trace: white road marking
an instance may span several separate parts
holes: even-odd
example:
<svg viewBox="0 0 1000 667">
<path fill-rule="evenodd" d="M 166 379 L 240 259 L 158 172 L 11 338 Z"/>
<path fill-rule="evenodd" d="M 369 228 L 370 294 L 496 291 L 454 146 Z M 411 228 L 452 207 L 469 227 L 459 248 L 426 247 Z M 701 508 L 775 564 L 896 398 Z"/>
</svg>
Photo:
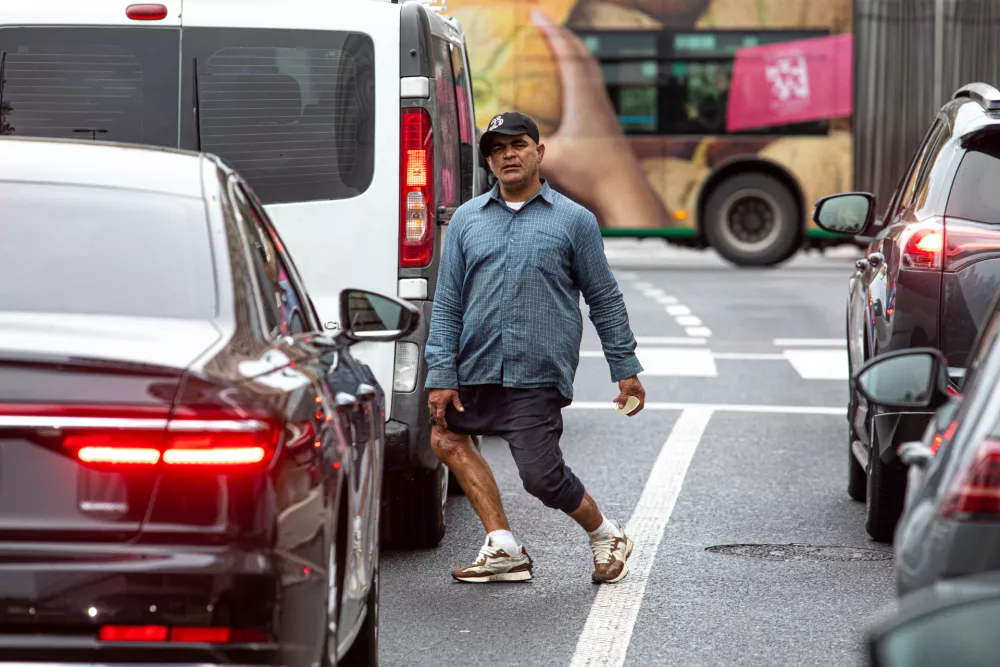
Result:
<svg viewBox="0 0 1000 667">
<path fill-rule="evenodd" d="M 664 411 L 682 411 L 695 408 L 706 408 L 720 412 L 731 412 L 765 414 L 788 414 L 845 416 L 847 407 L 768 405 L 731 404 L 685 403 L 646 402 L 643 411 L 649 410 Z M 566 409 L 615 410 L 615 405 L 611 399 L 605 402 L 587 401 L 574 402 Z"/>
<path fill-rule="evenodd" d="M 639 345 L 695 345 L 704 344 L 708 341 L 704 339 L 685 337 L 651 337 L 635 336 L 636 340 Z"/>
<path fill-rule="evenodd" d="M 805 379 L 848 380 L 850 376 L 847 350 L 789 350 L 785 349 L 784 354 L 799 375 Z"/>
<path fill-rule="evenodd" d="M 682 305 L 669 305 L 665 308 L 667 313 L 673 316 L 679 316 L 690 315 L 691 311 L 689 307 Z"/>
<path fill-rule="evenodd" d="M 658 548 L 682 487 L 686 473 L 712 414 L 710 407 L 685 409 L 672 429 L 651 471 L 642 494 L 625 529 L 635 546 L 628 563 L 630 573 L 617 584 L 602 585 L 597 594 L 571 660 L 570 667 L 611 666 L 619 667 L 624 664 L 629 644 Z"/>
<path fill-rule="evenodd" d="M 729 353 L 722 352 L 713 354 L 714 359 L 733 360 L 777 360 L 786 361 L 785 354 L 773 353 L 749 353 L 731 352 Z"/>
<path fill-rule="evenodd" d="M 780 347 L 845 347 L 846 343 L 844 338 L 836 338 L 832 339 L 822 338 L 774 338 L 773 345 Z"/>
<path fill-rule="evenodd" d="M 674 348 L 650 347 L 636 349 L 636 355 L 644 370 L 643 375 L 652 376 L 698 377 L 717 377 L 716 367 L 710 350 L 706 348 Z M 585 350 L 580 353 L 581 358 L 595 358 L 604 356 L 603 351 L 595 351 Z"/>
<path fill-rule="evenodd" d="M 634 282 L 634 287 L 639 290 L 642 291 L 648 290 L 653 288 L 653 285 L 647 282 Z"/>
<path fill-rule="evenodd" d="M 662 289 L 653 287 L 655 288 L 648 289 L 643 291 L 644 296 L 650 298 L 655 299 L 659 296 L 665 295 Z"/>
<path fill-rule="evenodd" d="M 712 333 L 709 327 L 687 327 L 686 332 L 689 336 L 696 337 L 710 337 Z"/>
<path fill-rule="evenodd" d="M 661 305 L 665 305 L 676 304 L 679 300 L 673 296 L 663 294 L 663 295 L 654 296 L 654 300 Z"/>
<path fill-rule="evenodd" d="M 676 316 L 675 321 L 682 326 L 702 326 L 702 321 L 696 316 L 692 315 Z"/>
<path fill-rule="evenodd" d="M 639 278 L 638 274 L 631 272 L 622 272 L 618 274 L 618 278 L 623 281 L 633 281 Z"/>
</svg>

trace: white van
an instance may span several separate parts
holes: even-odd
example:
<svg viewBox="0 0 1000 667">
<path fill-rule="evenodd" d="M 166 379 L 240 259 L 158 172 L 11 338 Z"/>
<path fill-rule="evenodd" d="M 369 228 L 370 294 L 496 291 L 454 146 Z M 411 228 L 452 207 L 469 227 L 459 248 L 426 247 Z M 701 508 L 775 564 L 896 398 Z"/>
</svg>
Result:
<svg viewBox="0 0 1000 667">
<path fill-rule="evenodd" d="M 448 472 L 430 450 L 424 355 L 444 226 L 458 206 L 489 188 L 478 156 L 471 82 L 463 35 L 458 25 L 415 1 L 401 4 L 371 0 L 168 0 L 141 5 L 125 0 L 49 0 L 43 3 L 5 2 L 0 5 L 0 134 L 103 140 L 200 150 L 219 156 L 246 177 L 276 223 L 299 268 L 318 313 L 330 332 L 340 330 L 338 294 L 351 287 L 396 294 L 417 304 L 424 316 L 419 330 L 401 342 L 357 345 L 355 355 L 371 367 L 387 396 L 386 484 L 382 536 L 394 544 L 434 547 L 444 535 Z"/>
</svg>

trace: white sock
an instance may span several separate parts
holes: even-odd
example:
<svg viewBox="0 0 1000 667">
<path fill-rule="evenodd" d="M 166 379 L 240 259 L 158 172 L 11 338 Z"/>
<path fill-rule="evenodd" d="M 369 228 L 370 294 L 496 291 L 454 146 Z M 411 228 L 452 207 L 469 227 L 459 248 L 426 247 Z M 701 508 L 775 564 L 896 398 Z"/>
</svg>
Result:
<svg viewBox="0 0 1000 667">
<path fill-rule="evenodd" d="M 500 530 L 489 532 L 488 537 L 491 545 L 500 549 L 512 557 L 517 556 L 520 552 L 520 548 L 515 539 L 511 531 Z"/>
<path fill-rule="evenodd" d="M 623 537 L 623 533 L 602 514 L 602 524 L 595 530 L 588 533 L 592 539 L 605 534 L 610 534 L 616 537 Z"/>
</svg>

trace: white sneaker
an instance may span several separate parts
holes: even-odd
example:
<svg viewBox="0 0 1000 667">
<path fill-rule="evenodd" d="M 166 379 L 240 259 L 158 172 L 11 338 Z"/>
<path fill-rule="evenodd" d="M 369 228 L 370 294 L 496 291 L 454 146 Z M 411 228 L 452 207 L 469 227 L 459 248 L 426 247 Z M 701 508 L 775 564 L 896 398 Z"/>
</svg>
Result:
<svg viewBox="0 0 1000 667">
<path fill-rule="evenodd" d="M 480 551 L 476 562 L 472 565 L 454 570 L 452 577 L 459 581 L 473 583 L 505 582 L 526 581 L 532 579 L 532 560 L 522 545 L 519 554 L 512 556 L 508 555 L 504 550 L 491 546 L 488 538 Z"/>
</svg>

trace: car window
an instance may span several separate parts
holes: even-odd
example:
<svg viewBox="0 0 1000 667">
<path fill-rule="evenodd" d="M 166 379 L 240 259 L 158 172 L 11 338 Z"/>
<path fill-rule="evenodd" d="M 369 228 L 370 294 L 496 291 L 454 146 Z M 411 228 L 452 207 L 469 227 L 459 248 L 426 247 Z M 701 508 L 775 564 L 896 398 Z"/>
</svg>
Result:
<svg viewBox="0 0 1000 667">
<path fill-rule="evenodd" d="M 199 149 L 218 155 L 246 179 L 264 204 L 343 199 L 363 194 L 371 184 L 374 171 L 375 100 L 374 45 L 369 35 L 336 31 L 256 30 L 192 28 L 184 30 L 185 62 L 197 62 L 198 96 L 197 100 Z"/>
<path fill-rule="evenodd" d="M 176 147 L 178 138 L 178 67 L 179 29 L 50 27 L 38 28 L 12 27 L 0 29 L 0 70 L 3 80 L 0 107 L 0 135 L 97 140 Z"/>
<path fill-rule="evenodd" d="M 940 175 L 947 170 L 945 165 L 939 165 L 938 157 L 950 138 L 950 130 L 946 124 L 941 123 L 936 133 L 932 138 L 931 143 L 922 163 L 920 172 L 917 177 L 910 200 L 906 205 L 914 213 L 921 210 L 926 206 L 927 198 L 930 190 L 931 176 L 935 172 Z"/>
<path fill-rule="evenodd" d="M 459 154 L 460 128 L 450 45 L 446 40 L 435 37 L 435 55 L 434 62 L 438 117 L 434 126 L 441 136 L 441 155 L 436 161 L 440 166 L 440 175 L 441 191 L 438 198 L 440 206 L 458 206 L 461 186 L 461 167 Z"/>
<path fill-rule="evenodd" d="M 461 148 L 461 200 L 466 201 L 474 197 L 473 186 L 473 179 L 474 171 L 477 167 L 477 152 L 473 122 L 475 116 L 472 95 L 472 85 L 462 48 L 450 45 L 451 53 L 452 70 L 456 87 L 456 92 Z"/>
<path fill-rule="evenodd" d="M 308 296 L 301 277 L 281 238 L 263 207 L 250 189 L 244 189 L 246 184 L 240 184 L 241 191 L 248 201 L 251 213 L 257 226 L 264 231 L 276 253 L 279 275 L 279 284 L 284 294 L 283 316 L 288 322 L 290 333 L 294 334 L 306 331 L 320 331 L 319 319 Z"/>
<path fill-rule="evenodd" d="M 916 195 L 919 189 L 919 183 L 926 173 L 928 164 L 933 158 L 941 136 L 946 128 L 942 120 L 936 120 L 917 153 L 907 180 L 904 185 L 898 201 L 897 211 L 901 212 L 913 207 Z"/>
<path fill-rule="evenodd" d="M 217 313 L 216 283 L 207 214 L 202 199 L 148 192 L 56 184 L 2 182 L 0 190 L 0 311 L 10 311 L 196 319 L 212 319 Z"/>
<path fill-rule="evenodd" d="M 946 207 L 946 215 L 983 223 L 1000 223 L 1000 179 L 1000 133 L 992 132 L 974 139 L 970 142 L 958 168 Z"/>
<path fill-rule="evenodd" d="M 907 170 L 894 191 L 893 196 L 888 205 L 884 217 L 880 224 L 891 224 L 898 213 L 909 199 L 909 194 L 913 191 L 922 163 L 922 158 L 929 144 L 936 135 L 942 121 L 936 119 L 924 135 L 909 164 Z"/>
</svg>

